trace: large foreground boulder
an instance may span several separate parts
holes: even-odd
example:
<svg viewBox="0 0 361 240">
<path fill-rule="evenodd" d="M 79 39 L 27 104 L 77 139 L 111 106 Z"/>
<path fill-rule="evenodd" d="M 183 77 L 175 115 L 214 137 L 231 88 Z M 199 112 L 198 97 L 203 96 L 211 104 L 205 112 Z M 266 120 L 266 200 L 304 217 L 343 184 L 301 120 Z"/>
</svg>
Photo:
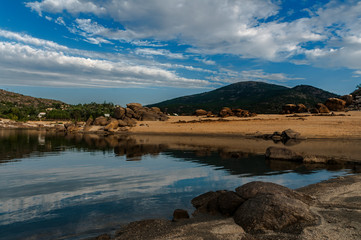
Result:
<svg viewBox="0 0 361 240">
<path fill-rule="evenodd" d="M 247 233 L 263 233 L 269 230 L 284 232 L 301 232 L 304 227 L 315 223 L 317 219 L 310 209 L 308 205 L 301 201 L 283 194 L 258 194 L 253 198 L 249 199 L 238 208 L 234 215 L 235 222 L 243 228 Z"/>
</svg>

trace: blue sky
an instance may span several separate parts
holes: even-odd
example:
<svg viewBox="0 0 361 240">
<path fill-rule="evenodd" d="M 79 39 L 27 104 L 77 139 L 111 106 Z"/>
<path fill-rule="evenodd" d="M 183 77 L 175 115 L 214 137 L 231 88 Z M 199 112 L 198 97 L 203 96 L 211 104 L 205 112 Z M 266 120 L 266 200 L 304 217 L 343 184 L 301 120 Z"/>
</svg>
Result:
<svg viewBox="0 0 361 240">
<path fill-rule="evenodd" d="M 109 101 L 123 105 L 128 102 L 153 103 L 175 97 L 207 91 L 236 82 L 252 80 L 278 84 L 291 87 L 301 84 L 307 84 L 340 94 L 351 93 L 361 81 L 361 1 L 253 0 L 135 0 L 131 1 L 111 0 L 5 0 L 0 2 L 0 88 L 39 97 L 54 98 L 71 103 L 98 102 Z"/>
</svg>

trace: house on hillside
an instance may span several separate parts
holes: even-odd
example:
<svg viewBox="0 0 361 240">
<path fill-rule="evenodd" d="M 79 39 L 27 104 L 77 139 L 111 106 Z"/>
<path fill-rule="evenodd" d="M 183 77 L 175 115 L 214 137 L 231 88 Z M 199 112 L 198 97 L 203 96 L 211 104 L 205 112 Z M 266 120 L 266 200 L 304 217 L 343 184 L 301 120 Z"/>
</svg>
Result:
<svg viewBox="0 0 361 240">
<path fill-rule="evenodd" d="M 41 112 L 38 114 L 38 118 L 41 118 L 46 116 L 46 113 L 45 112 Z"/>
</svg>

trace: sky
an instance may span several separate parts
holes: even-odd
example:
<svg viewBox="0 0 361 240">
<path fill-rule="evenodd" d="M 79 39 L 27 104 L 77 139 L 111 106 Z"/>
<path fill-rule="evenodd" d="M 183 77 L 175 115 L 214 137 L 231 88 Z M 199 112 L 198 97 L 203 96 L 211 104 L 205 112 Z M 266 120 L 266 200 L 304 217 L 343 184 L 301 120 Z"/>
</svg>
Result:
<svg viewBox="0 0 361 240">
<path fill-rule="evenodd" d="M 342 95 L 352 92 L 361 81 L 361 1 L 255 0 L 64 0 L 1 0 L 0 5 L 0 88 L 32 96 L 57 99 L 68 103 L 107 102 L 123 105 L 129 102 L 139 102 L 143 104 L 150 104 L 176 97 L 208 91 L 237 82 L 246 81 L 261 81 L 291 87 L 302 84 L 310 85 Z"/>
</svg>

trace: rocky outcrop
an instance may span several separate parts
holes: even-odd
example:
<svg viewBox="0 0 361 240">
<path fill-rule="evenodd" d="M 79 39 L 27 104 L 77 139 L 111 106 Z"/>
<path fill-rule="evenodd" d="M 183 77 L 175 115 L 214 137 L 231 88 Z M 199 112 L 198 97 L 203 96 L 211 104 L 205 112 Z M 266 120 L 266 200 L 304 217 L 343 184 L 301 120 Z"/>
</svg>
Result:
<svg viewBox="0 0 361 240">
<path fill-rule="evenodd" d="M 316 219 L 315 215 L 310 210 L 310 205 L 312 202 L 312 198 L 306 195 L 299 193 L 287 188 L 273 183 L 263 182 L 252 182 L 236 188 L 236 192 L 223 190 L 215 192 L 208 192 L 197 197 L 192 200 L 193 206 L 197 209 L 194 214 L 204 213 L 219 214 L 226 216 L 233 216 L 235 222 L 243 228 L 246 232 L 251 233 L 265 232 L 270 230 L 283 232 L 292 231 L 301 231 L 304 227 L 315 223 Z"/>
<path fill-rule="evenodd" d="M 335 98 L 329 98 L 325 103 L 326 106 L 329 110 L 334 111 L 344 111 L 345 109 L 346 103 L 347 102 L 341 99 Z"/>
<path fill-rule="evenodd" d="M 227 107 L 223 107 L 219 113 L 219 116 L 225 118 L 225 117 L 229 117 L 234 115 L 231 109 Z"/>
<path fill-rule="evenodd" d="M 231 109 L 228 107 L 223 107 L 219 113 L 218 116 L 224 118 L 233 116 L 240 117 L 253 117 L 257 115 L 254 113 L 249 112 L 248 110 L 238 109 Z"/>
<path fill-rule="evenodd" d="M 351 95 L 343 95 L 345 96 L 341 96 L 340 99 L 346 102 L 346 106 L 348 106 L 352 104 L 353 104 L 353 96 Z"/>
</svg>

